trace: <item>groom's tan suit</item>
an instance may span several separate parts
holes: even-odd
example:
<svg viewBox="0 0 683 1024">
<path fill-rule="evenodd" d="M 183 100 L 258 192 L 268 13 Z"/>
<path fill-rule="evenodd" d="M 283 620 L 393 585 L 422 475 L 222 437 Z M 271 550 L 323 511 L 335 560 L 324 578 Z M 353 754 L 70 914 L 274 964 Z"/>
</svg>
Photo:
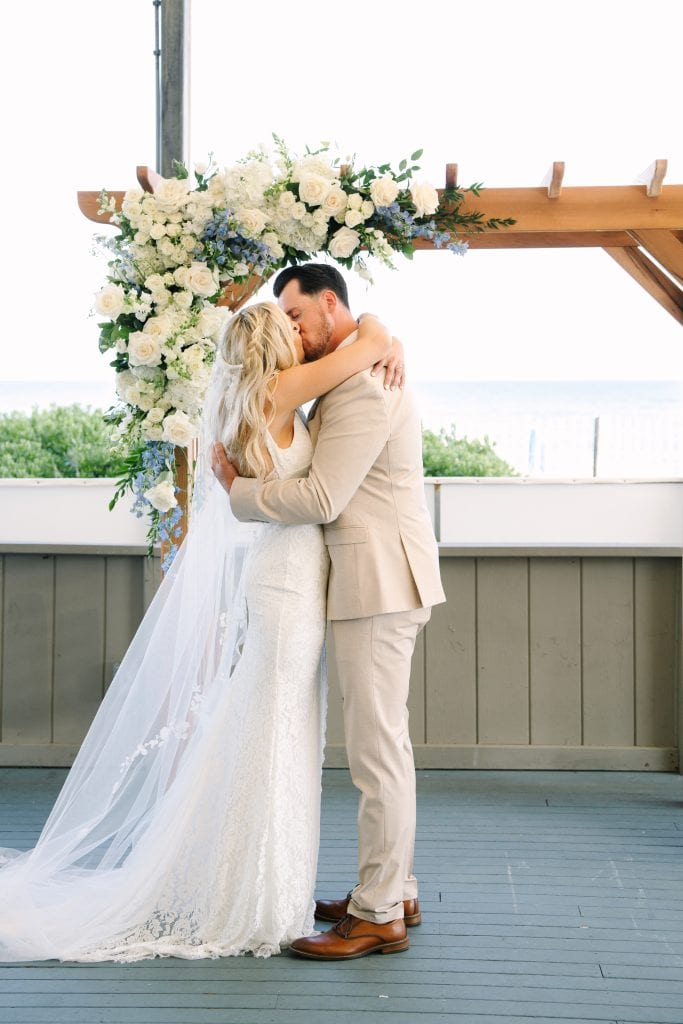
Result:
<svg viewBox="0 0 683 1024">
<path fill-rule="evenodd" d="M 417 884 L 412 872 L 415 825 L 415 784 L 413 756 L 408 733 L 407 701 L 411 659 L 417 634 L 428 619 L 431 606 L 445 600 L 439 574 L 438 551 L 424 497 L 420 420 L 410 391 L 383 389 L 383 373 L 373 377 L 365 370 L 342 384 L 315 403 L 308 421 L 315 450 L 309 477 L 265 483 L 237 477 L 229 494 L 233 511 L 238 520 L 295 523 L 322 523 L 331 561 L 327 612 L 332 624 L 336 660 L 344 704 L 345 737 L 353 781 L 361 792 L 358 821 L 359 843 L 359 879 L 348 912 L 380 924 L 403 916 L 403 901 L 417 897 Z M 355 332 L 341 344 L 353 343 Z"/>
</svg>

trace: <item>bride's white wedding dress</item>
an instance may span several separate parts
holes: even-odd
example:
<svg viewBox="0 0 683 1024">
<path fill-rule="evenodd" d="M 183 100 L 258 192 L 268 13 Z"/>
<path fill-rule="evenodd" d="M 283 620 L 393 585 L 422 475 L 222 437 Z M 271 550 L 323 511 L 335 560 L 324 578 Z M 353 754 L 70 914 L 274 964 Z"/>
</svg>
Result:
<svg viewBox="0 0 683 1024">
<path fill-rule="evenodd" d="M 325 686 L 320 667 L 324 640 L 327 555 L 320 527 L 255 524 L 245 530 L 232 518 L 224 492 L 210 479 L 209 491 L 171 571 L 150 608 L 101 707 L 34 851 L 0 851 L 0 960 L 134 960 L 158 955 L 197 958 L 251 953 L 267 957 L 313 929 L 313 896 L 318 850 Z M 305 425 L 296 415 L 293 444 L 286 451 L 269 444 L 277 476 L 304 476 L 311 462 L 311 443 Z M 224 551 L 221 531 L 234 532 L 230 546 Z"/>
</svg>

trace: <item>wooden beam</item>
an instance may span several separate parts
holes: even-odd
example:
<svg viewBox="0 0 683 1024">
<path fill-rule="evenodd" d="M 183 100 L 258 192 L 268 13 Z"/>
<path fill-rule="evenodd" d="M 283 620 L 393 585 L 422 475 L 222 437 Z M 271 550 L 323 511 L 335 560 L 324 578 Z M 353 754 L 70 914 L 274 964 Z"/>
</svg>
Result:
<svg viewBox="0 0 683 1024">
<path fill-rule="evenodd" d="M 683 243 L 671 231 L 653 230 L 646 230 L 631 233 L 641 246 L 652 256 L 673 276 L 683 285 Z"/>
<path fill-rule="evenodd" d="M 638 243 L 627 231 L 602 232 L 574 231 L 517 233 L 515 227 L 475 234 L 468 236 L 463 234 L 457 237 L 467 241 L 471 249 L 492 250 L 512 249 L 583 248 L 592 247 L 596 248 L 617 247 L 637 248 Z M 436 250 L 431 242 L 420 239 L 415 241 L 416 250 Z"/>
<path fill-rule="evenodd" d="M 683 231 L 683 185 L 663 186 L 661 196 L 655 200 L 648 199 L 640 186 L 563 187 L 560 197 L 552 202 L 548 200 L 546 188 L 499 188 L 483 189 L 479 198 L 468 193 L 462 207 L 463 212 L 481 210 L 487 218 L 515 218 L 516 222 L 512 230 L 517 235 L 536 232 L 543 233 L 574 232 L 662 230 Z M 79 207 L 86 217 L 102 224 L 103 218 L 97 216 L 99 192 L 78 192 Z M 111 192 L 120 203 L 124 192 Z"/>
<path fill-rule="evenodd" d="M 649 229 L 683 230 L 683 185 L 664 186 L 660 198 L 650 200 L 640 186 L 626 186 L 572 187 L 563 189 L 558 199 L 549 201 L 546 188 L 499 188 L 483 189 L 479 198 L 468 193 L 461 210 L 481 210 L 487 218 L 513 217 L 516 221 L 513 230 L 517 233 L 542 231 L 614 231 Z"/>
<path fill-rule="evenodd" d="M 563 179 L 565 171 L 565 165 L 564 161 L 554 161 L 542 183 L 542 187 L 547 187 L 547 195 L 549 199 L 554 199 L 559 198 L 561 192 Z"/>
<path fill-rule="evenodd" d="M 150 167 L 143 165 L 139 165 L 136 169 L 136 175 L 139 185 L 143 190 L 151 193 L 158 184 L 163 180 L 162 175 L 157 172 Z"/>
<path fill-rule="evenodd" d="M 655 198 L 661 195 L 662 184 L 667 171 L 668 163 L 667 159 L 657 159 L 644 170 L 638 177 L 637 181 L 646 185 L 646 195 L 651 198 Z"/>
<path fill-rule="evenodd" d="M 605 251 L 674 317 L 683 326 L 683 290 L 674 282 L 641 251 L 636 249 L 606 247 Z"/>
</svg>

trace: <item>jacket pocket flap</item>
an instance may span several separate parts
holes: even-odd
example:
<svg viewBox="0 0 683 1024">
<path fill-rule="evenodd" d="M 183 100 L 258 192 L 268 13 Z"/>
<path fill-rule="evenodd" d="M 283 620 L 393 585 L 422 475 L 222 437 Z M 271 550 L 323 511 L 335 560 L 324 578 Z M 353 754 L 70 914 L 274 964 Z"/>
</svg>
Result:
<svg viewBox="0 0 683 1024">
<path fill-rule="evenodd" d="M 351 527 L 346 527 L 324 528 L 324 540 L 327 545 L 365 543 L 367 540 L 367 527 L 363 526 L 355 526 Z"/>
</svg>

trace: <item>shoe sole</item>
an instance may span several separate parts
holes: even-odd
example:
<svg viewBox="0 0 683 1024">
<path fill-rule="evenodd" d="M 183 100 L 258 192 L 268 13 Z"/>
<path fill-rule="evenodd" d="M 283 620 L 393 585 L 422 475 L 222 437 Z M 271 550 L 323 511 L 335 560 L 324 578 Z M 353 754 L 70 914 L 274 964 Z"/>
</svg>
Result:
<svg viewBox="0 0 683 1024">
<path fill-rule="evenodd" d="M 422 917 L 421 912 L 417 914 L 406 916 L 403 919 L 407 927 L 414 927 L 420 925 L 422 922 Z M 338 917 L 326 916 L 317 912 L 315 912 L 315 919 L 332 923 L 337 923 L 343 919 L 343 917 Z"/>
<path fill-rule="evenodd" d="M 348 960 L 360 958 L 375 953 L 382 953 L 382 954 L 403 952 L 408 949 L 410 944 L 408 938 L 395 943 L 391 943 L 373 947 L 356 953 L 338 956 L 322 955 L 311 952 L 307 952 L 295 949 L 291 946 L 289 950 L 292 954 L 302 957 L 324 961 Z"/>
</svg>

